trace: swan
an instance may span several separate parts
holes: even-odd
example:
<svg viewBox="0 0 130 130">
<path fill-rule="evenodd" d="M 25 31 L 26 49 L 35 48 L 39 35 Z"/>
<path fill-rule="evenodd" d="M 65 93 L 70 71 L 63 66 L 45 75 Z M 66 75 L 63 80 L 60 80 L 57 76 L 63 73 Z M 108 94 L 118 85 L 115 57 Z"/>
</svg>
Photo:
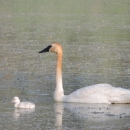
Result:
<svg viewBox="0 0 130 130">
<path fill-rule="evenodd" d="M 30 102 L 20 102 L 20 99 L 18 97 L 14 97 L 12 101 L 10 102 L 13 103 L 14 103 L 14 107 L 17 108 L 29 108 L 27 109 L 35 108 L 35 104 L 34 104 Z"/>
<path fill-rule="evenodd" d="M 67 102 L 84 103 L 104 103 L 108 104 L 123 103 L 130 103 L 130 90 L 124 88 L 114 87 L 108 84 L 98 84 L 81 88 L 75 91 L 68 95 L 64 95 L 64 93 L 62 81 L 62 58 L 63 54 L 62 47 L 59 43 L 55 42 L 45 48 L 38 53 L 52 52 L 56 53 L 57 57 L 56 70 L 56 87 L 54 92 L 54 96 L 53 97 L 54 101 L 61 102 Z"/>
</svg>

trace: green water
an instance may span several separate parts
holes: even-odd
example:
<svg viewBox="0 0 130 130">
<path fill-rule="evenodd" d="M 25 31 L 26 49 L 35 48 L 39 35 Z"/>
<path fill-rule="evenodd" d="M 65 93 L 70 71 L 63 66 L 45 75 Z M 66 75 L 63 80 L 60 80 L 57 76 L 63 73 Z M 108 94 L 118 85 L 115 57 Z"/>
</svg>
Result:
<svg viewBox="0 0 130 130">
<path fill-rule="evenodd" d="M 100 83 L 108 83 L 114 86 L 127 88 L 130 89 L 130 19 L 130 4 L 129 0 L 95 0 L 91 1 L 87 0 L 77 0 L 73 1 L 57 0 L 41 1 L 43 0 L 19 0 L 21 1 L 13 0 L 7 0 L 5 1 L 0 1 L 0 79 L 0 117 L 1 115 L 0 126 L 1 129 L 32 129 L 61 129 L 61 127 L 55 128 L 55 124 L 62 125 L 62 128 L 66 130 L 84 129 L 91 130 L 104 129 L 106 130 L 113 129 L 117 130 L 130 128 L 129 121 L 129 110 L 130 105 L 116 105 L 114 106 L 110 105 L 92 106 L 86 103 L 79 108 L 80 104 L 77 105 L 73 104 L 68 105 L 63 104 L 59 107 L 57 107 L 52 98 L 55 87 L 55 72 L 56 56 L 50 53 L 44 54 L 38 54 L 38 52 L 48 45 L 55 41 L 60 43 L 63 47 L 64 52 L 63 61 L 63 82 L 66 95 L 79 88 L 89 85 Z M 36 109 L 33 111 L 15 110 L 10 102 L 12 98 L 17 95 L 23 101 L 30 101 L 36 103 Z M 106 109 L 98 113 L 96 117 L 94 111 L 98 112 L 101 107 Z M 103 114 L 100 113 L 103 112 L 108 108 L 111 110 L 115 109 L 114 111 L 109 111 Z M 81 113 L 80 118 L 75 109 L 79 109 L 78 113 Z M 86 110 L 84 116 L 81 107 Z M 116 114 L 116 109 L 122 110 Z M 90 109 L 96 108 L 93 111 L 87 111 Z M 110 113 L 116 116 L 110 116 L 109 113 Z M 60 123 L 56 123 L 58 119 Z M 61 115 L 60 118 L 57 116 Z M 88 118 L 89 115 L 91 119 Z"/>
</svg>

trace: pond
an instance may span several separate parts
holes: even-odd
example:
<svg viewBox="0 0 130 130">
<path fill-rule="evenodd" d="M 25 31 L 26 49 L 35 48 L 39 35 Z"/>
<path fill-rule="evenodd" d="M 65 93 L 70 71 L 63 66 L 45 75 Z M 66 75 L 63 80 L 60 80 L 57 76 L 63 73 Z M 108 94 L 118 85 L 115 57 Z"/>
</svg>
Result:
<svg viewBox="0 0 130 130">
<path fill-rule="evenodd" d="M 112 86 L 130 89 L 130 10 L 130 4 L 129 0 L 108 0 L 96 0 L 92 1 L 86 0 L 74 1 L 58 0 L 56 1 L 52 0 L 46 1 L 48 0 L 19 0 L 21 1 L 13 0 L 7 0 L 5 1 L 0 1 L 0 80 L 0 114 L 1 118 L 0 123 L 0 128 L 6 130 L 6 129 L 19 130 L 19 129 L 38 130 L 48 129 L 53 130 L 57 129 L 72 130 L 108 130 L 113 129 L 117 130 L 130 129 L 129 119 L 130 121 L 130 104 L 124 104 L 111 105 L 105 104 L 91 104 L 59 103 L 53 102 L 53 93 L 55 89 L 55 75 L 56 55 L 51 53 L 39 54 L 38 52 L 53 42 L 58 42 L 62 45 L 64 54 L 63 57 L 63 78 L 64 90 L 66 95 L 80 88 L 91 85 L 101 83 L 107 83 L 112 85 Z M 21 101 L 29 101 L 36 104 L 36 108 L 33 110 L 22 110 L 16 109 L 12 106 L 11 101 L 14 96 L 20 97 Z"/>
</svg>

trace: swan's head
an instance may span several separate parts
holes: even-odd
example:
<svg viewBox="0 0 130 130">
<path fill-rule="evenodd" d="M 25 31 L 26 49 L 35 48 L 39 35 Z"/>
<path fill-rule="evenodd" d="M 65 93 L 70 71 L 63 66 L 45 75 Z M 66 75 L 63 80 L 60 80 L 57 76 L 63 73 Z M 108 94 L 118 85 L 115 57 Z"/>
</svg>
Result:
<svg viewBox="0 0 130 130">
<path fill-rule="evenodd" d="M 15 104 L 16 103 L 20 103 L 20 99 L 18 97 L 14 97 L 12 101 L 10 102 Z"/>
<path fill-rule="evenodd" d="M 59 43 L 55 42 L 53 43 L 45 48 L 46 49 L 41 50 L 39 53 L 49 52 L 62 53 L 62 47 Z"/>
</svg>

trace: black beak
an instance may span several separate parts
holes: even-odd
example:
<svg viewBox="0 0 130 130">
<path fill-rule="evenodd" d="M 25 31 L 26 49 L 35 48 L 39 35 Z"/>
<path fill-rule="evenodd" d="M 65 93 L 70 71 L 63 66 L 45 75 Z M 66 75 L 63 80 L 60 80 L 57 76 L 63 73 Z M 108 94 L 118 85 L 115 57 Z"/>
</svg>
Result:
<svg viewBox="0 0 130 130">
<path fill-rule="evenodd" d="M 53 46 L 50 45 L 44 49 L 38 52 L 40 53 L 49 52 L 49 49 Z"/>
</svg>

